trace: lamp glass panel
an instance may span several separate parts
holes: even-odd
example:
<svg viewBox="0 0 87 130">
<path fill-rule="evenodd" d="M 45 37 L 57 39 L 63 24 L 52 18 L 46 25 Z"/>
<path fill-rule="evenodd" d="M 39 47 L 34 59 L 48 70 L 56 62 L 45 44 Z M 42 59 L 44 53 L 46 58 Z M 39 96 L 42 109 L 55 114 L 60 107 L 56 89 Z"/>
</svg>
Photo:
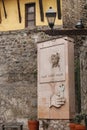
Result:
<svg viewBox="0 0 87 130">
<path fill-rule="evenodd" d="M 55 22 L 55 18 L 53 17 L 49 17 L 48 19 L 48 23 L 54 23 Z"/>
</svg>

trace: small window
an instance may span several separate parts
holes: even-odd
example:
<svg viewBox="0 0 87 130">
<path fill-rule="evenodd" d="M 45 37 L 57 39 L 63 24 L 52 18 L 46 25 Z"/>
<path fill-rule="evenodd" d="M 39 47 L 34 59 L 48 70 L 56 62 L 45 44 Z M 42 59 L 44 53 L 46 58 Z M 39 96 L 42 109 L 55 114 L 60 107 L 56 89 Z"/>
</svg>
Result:
<svg viewBox="0 0 87 130">
<path fill-rule="evenodd" d="M 25 27 L 34 26 L 35 26 L 35 3 L 31 3 L 33 4 L 26 4 L 25 7 Z"/>
</svg>

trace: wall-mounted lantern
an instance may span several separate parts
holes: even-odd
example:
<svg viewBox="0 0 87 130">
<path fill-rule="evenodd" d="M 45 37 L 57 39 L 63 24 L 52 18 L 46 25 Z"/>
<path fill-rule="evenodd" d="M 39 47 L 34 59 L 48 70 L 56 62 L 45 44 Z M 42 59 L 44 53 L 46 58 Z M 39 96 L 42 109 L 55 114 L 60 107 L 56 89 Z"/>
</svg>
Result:
<svg viewBox="0 0 87 130">
<path fill-rule="evenodd" d="M 56 13 L 52 8 L 51 6 L 46 13 L 46 15 L 49 27 L 52 29 L 53 29 L 56 17 Z"/>
<path fill-rule="evenodd" d="M 80 19 L 75 26 L 77 29 L 83 29 L 84 27 L 82 20 L 83 19 Z"/>
</svg>

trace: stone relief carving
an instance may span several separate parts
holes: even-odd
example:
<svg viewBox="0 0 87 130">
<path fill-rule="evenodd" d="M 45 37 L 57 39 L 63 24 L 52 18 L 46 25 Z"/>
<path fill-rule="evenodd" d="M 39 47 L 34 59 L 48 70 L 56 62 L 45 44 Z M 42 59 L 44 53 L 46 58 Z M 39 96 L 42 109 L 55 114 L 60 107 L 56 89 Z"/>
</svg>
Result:
<svg viewBox="0 0 87 130">
<path fill-rule="evenodd" d="M 53 106 L 59 108 L 63 105 L 64 105 L 66 100 L 64 96 L 65 87 L 63 83 L 61 86 L 55 86 L 55 93 L 51 96 L 50 97 L 50 106 L 48 107 L 52 107 Z"/>
<path fill-rule="evenodd" d="M 59 63 L 60 57 L 58 51 L 56 54 L 52 54 L 51 56 L 51 60 L 52 68 L 60 67 Z"/>
</svg>

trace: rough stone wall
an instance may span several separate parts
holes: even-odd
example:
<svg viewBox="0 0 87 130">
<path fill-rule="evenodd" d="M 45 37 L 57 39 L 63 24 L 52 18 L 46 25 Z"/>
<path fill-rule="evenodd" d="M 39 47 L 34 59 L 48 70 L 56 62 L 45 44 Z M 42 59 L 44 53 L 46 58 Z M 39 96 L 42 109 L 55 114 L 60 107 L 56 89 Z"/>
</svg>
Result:
<svg viewBox="0 0 87 130">
<path fill-rule="evenodd" d="M 80 0 L 80 3 L 82 3 L 81 12 L 80 11 L 81 17 L 82 19 L 85 27 L 87 28 L 87 1 L 85 0 Z"/>
<path fill-rule="evenodd" d="M 63 27 L 66 28 L 71 28 L 72 27 L 73 28 L 78 18 L 77 4 L 79 4 L 75 1 L 77 0 L 62 0 L 62 11 L 63 23 Z"/>
<path fill-rule="evenodd" d="M 27 126 L 27 121 L 25 121 L 29 118 L 35 118 L 33 117 L 37 116 L 37 49 L 34 36 L 34 31 L 32 34 L 32 30 L 30 33 L 28 30 L 23 30 L 21 31 L 5 32 L 1 32 L 0 35 L 0 123 L 12 121 L 16 120 L 19 121 L 23 121 Z M 39 38 L 37 39 L 46 39 L 46 38 L 43 34 L 43 32 L 39 33 L 38 34 Z"/>
<path fill-rule="evenodd" d="M 26 127 L 27 129 L 27 119 L 33 117 L 37 116 L 37 50 L 36 46 L 37 42 L 45 41 L 46 40 L 54 38 L 51 35 L 51 37 L 47 35 L 42 32 L 35 30 L 30 31 L 28 30 L 20 30 L 22 31 L 2 32 L 0 34 L 0 123 L 4 122 L 15 121 L 13 120 L 19 121 L 23 121 L 25 129 Z M 69 120 L 40 120 L 40 130 L 45 129 L 49 129 L 53 130 L 61 129 L 59 130 L 69 129 L 68 124 L 69 126 Z M 73 37 L 75 41 L 75 54 L 77 59 L 79 55 L 80 55 L 83 65 L 85 60 L 87 54 L 86 45 L 83 44 L 87 44 L 87 40 L 85 36 L 81 37 L 73 36 Z M 87 89 L 86 84 L 87 75 L 85 70 L 83 71 L 82 69 L 81 78 L 83 74 L 84 76 L 81 80 L 82 88 L 84 85 L 85 91 L 85 96 L 82 95 L 82 104 L 83 106 L 85 101 L 85 109 L 86 111 L 86 100 L 86 87 Z M 80 54 L 81 51 L 81 56 Z"/>
<path fill-rule="evenodd" d="M 62 0 L 62 11 L 63 25 L 64 28 L 75 28 L 75 26 L 79 19 L 82 19 L 85 27 L 87 27 L 87 4 L 86 0 Z"/>
<path fill-rule="evenodd" d="M 40 125 L 40 130 L 69 130 L 69 120 L 41 120 L 39 121 Z"/>
<path fill-rule="evenodd" d="M 80 74 L 81 80 L 81 106 L 82 112 L 87 114 L 87 38 L 86 36 L 84 43 L 83 42 L 83 46 L 80 47 L 80 63 L 81 69 L 79 70 L 81 70 Z"/>
<path fill-rule="evenodd" d="M 32 114 L 36 115 L 37 109 L 36 111 L 37 103 L 37 85 L 36 72 L 37 74 L 36 65 L 37 61 L 36 60 L 36 52 L 37 54 L 36 46 L 33 40 L 28 37 L 26 33 L 22 32 L 18 33 L 19 32 L 11 32 L 13 33 L 8 32 L 4 33 L 6 34 L 2 33 L 0 35 L 0 121 L 3 122 L 11 121 L 16 119 L 25 118 L 30 118 L 31 114 Z"/>
<path fill-rule="evenodd" d="M 3 122 L 12 122 L 16 121 L 23 122 L 24 126 L 24 129 L 27 129 L 27 122 L 28 118 L 33 118 L 37 116 L 37 53 L 36 42 L 44 41 L 50 39 L 52 39 L 53 38 L 47 35 L 42 32 L 34 31 L 36 30 L 31 31 L 25 30 L 21 30 L 21 31 L 1 32 L 0 35 L 0 121 L 1 125 Z M 53 120 L 40 120 L 40 129 L 58 129 L 56 128 L 63 129 L 64 126 L 67 130 L 69 121 Z"/>
<path fill-rule="evenodd" d="M 78 82 L 78 81 L 76 81 L 75 82 L 76 98 L 76 112 L 82 112 L 87 114 L 87 98 L 86 94 L 87 88 L 87 82 L 86 84 L 87 80 L 87 68 L 86 70 L 87 64 L 87 54 L 86 56 L 87 50 L 87 36 L 82 35 L 84 36 L 75 36 L 73 37 L 75 42 L 75 69 L 76 67 L 77 66 L 77 70 L 78 68 L 80 72 L 79 71 L 79 75 L 76 75 L 75 74 L 76 80 L 78 80 L 78 78 L 80 78 L 79 79 L 78 87 L 76 83 L 77 82 Z M 80 63 L 76 63 L 76 61 L 78 62 Z M 80 77 L 76 77 L 76 76 L 78 76 Z M 80 66 L 78 66 L 76 65 L 78 65 Z"/>
</svg>

